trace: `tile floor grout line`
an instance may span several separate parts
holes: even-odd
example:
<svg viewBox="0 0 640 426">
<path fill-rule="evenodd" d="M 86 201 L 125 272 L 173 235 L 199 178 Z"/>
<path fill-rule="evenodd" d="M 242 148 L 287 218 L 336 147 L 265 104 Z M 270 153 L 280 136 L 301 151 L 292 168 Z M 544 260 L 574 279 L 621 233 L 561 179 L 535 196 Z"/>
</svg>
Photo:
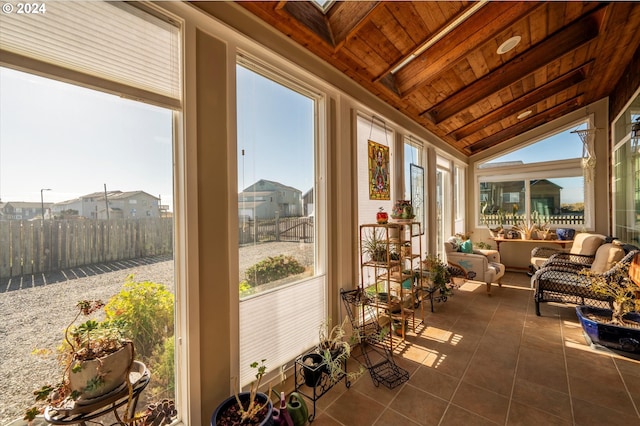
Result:
<svg viewBox="0 0 640 426">
<path fill-rule="evenodd" d="M 635 410 L 637 416 L 640 417 L 640 412 L 628 387 L 623 375 L 622 374 L 618 366 L 618 364 L 615 357 L 612 357 L 612 360 L 615 367 L 625 388 L 625 390 Z"/>
<path fill-rule="evenodd" d="M 472 361 L 476 355 L 480 345 L 486 335 L 489 326 L 496 314 L 497 306 L 494 310 L 492 316 L 490 320 L 487 324 L 481 336 L 478 340 L 478 342 L 460 378 L 460 379 L 450 397 L 446 407 L 437 425 L 441 425 L 445 417 L 451 406 L 452 405 L 456 405 L 452 402 L 466 375 L 470 367 Z M 449 328 L 453 329 L 455 325 L 458 321 L 460 317 L 460 314 L 456 319 Z M 469 303 L 462 312 L 463 315 L 467 310 Z M 481 416 L 476 413 L 472 413 L 474 414 L 484 418 L 484 416 Z M 489 296 L 484 295 L 485 298 Z"/>
<path fill-rule="evenodd" d="M 509 417 L 513 400 L 517 378 L 519 362 L 523 349 L 523 343 L 525 335 L 527 319 L 529 315 L 530 309 L 530 303 L 527 302 L 524 315 L 524 320 L 522 324 L 521 338 L 518 347 L 518 352 L 514 369 L 514 372 L 511 390 L 510 394 L 507 408 L 507 412 L 505 420 L 505 426 L 508 426 Z"/>
<path fill-rule="evenodd" d="M 565 368 L 565 374 L 567 382 L 567 389 L 568 391 L 570 408 L 572 424 L 575 426 L 576 424 L 575 413 L 574 408 L 573 397 L 571 389 L 571 384 L 569 376 L 569 370 L 568 366 L 566 349 L 565 340 L 565 332 L 563 324 L 562 315 L 558 312 L 558 308 L 556 306 L 555 310 L 558 318 L 560 329 L 560 336 L 562 344 L 563 359 Z"/>
</svg>

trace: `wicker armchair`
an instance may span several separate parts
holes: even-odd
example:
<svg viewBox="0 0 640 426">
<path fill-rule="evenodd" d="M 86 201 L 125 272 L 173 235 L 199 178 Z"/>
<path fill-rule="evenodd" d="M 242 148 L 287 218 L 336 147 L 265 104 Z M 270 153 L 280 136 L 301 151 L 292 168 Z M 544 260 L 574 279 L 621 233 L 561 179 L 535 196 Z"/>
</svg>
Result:
<svg viewBox="0 0 640 426">
<path fill-rule="evenodd" d="M 543 246 L 536 247 L 532 249 L 530 262 L 531 266 L 531 273 L 545 266 L 546 262 L 555 261 L 565 263 L 579 263 L 587 266 L 592 263 L 598 248 L 604 243 L 606 238 L 604 235 L 587 233 L 578 233 L 575 238 L 571 248 L 567 251 L 558 248 Z"/>
<path fill-rule="evenodd" d="M 536 272 L 532 278 L 532 286 L 535 290 L 534 296 L 536 311 L 536 315 L 540 316 L 540 302 L 565 302 L 610 308 L 612 303 L 607 297 L 594 293 L 591 288 L 590 279 L 586 276 L 578 273 L 586 267 L 595 273 L 600 274 L 606 279 L 615 276 L 616 271 L 624 265 L 629 265 L 633 260 L 635 255 L 640 253 L 637 248 L 626 252 L 620 245 L 608 243 L 600 246 L 590 266 L 580 263 L 562 262 L 550 263 Z"/>
</svg>

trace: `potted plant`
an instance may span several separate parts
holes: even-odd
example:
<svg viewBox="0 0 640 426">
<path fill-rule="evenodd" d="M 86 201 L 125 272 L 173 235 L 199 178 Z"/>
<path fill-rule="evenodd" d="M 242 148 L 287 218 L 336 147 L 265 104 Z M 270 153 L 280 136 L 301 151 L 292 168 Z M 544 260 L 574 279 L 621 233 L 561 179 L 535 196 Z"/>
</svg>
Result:
<svg viewBox="0 0 640 426">
<path fill-rule="evenodd" d="M 488 215 L 486 211 L 489 205 L 486 201 L 482 207 L 481 213 L 482 217 L 482 222 L 487 228 L 490 231 L 491 237 L 497 237 L 499 233 L 503 230 L 504 214 L 500 208 L 497 212 L 498 225 L 494 225 L 490 224 L 489 221 Z"/>
<path fill-rule="evenodd" d="M 583 305 L 576 307 L 576 312 L 586 335 L 592 342 L 610 348 L 631 352 L 640 352 L 640 294 L 638 285 L 632 281 L 629 275 L 629 264 L 623 264 L 610 275 L 598 274 L 585 269 L 579 273 L 588 277 L 593 291 L 598 294 L 609 297 L 611 300 L 613 309 L 604 309 Z"/>
<path fill-rule="evenodd" d="M 125 337 L 124 323 L 117 320 L 108 320 L 98 321 L 90 318 L 78 325 L 74 324 L 80 316 L 88 317 L 105 306 L 101 300 L 83 300 L 77 303 L 78 313 L 66 328 L 60 358 L 63 364 L 63 375 L 58 385 L 46 384 L 34 393 L 36 401 L 60 409 L 72 410 L 77 406 L 95 402 L 117 389 L 123 388 L 128 380 L 130 370 L 133 363 L 134 350 L 132 341 Z M 26 411 L 25 420 L 32 421 L 42 412 L 44 407 L 33 406 Z"/>
<path fill-rule="evenodd" d="M 234 394 L 222 402 L 215 410 L 211 419 L 211 426 L 252 425 L 256 425 L 265 426 L 273 424 L 273 406 L 271 401 L 268 396 L 271 392 L 271 386 L 267 394 L 259 392 L 259 386 L 263 377 L 266 372 L 265 359 L 260 362 L 253 362 L 250 367 L 256 369 L 255 380 L 251 383 L 249 392 L 239 392 L 236 384 Z"/>
<path fill-rule="evenodd" d="M 451 274 L 447 265 L 447 264 L 442 261 L 439 256 L 428 253 L 423 261 L 423 270 L 426 277 L 428 277 L 429 283 L 431 287 L 440 292 L 440 295 L 445 296 L 450 294 L 451 290 L 447 285 L 451 279 Z"/>
<path fill-rule="evenodd" d="M 393 245 L 390 245 L 383 235 L 384 230 L 375 228 L 362 239 L 362 253 L 369 256 L 371 261 L 385 263 L 391 260 L 397 260 L 400 258 L 399 254 L 393 250 Z"/>
<path fill-rule="evenodd" d="M 520 220 L 516 222 L 516 224 L 512 229 L 520 234 L 520 238 L 524 240 L 528 240 L 532 239 L 532 235 L 537 229 L 537 225 L 531 221 Z"/>
<path fill-rule="evenodd" d="M 331 327 L 331 321 L 327 321 L 321 324 L 319 331 L 319 339 L 318 352 L 322 357 L 325 371 L 328 375 L 331 382 L 336 382 L 346 376 L 350 380 L 357 378 L 365 371 L 361 364 L 358 371 L 350 373 L 346 371 L 346 362 L 351 356 L 352 343 L 358 342 L 357 336 L 352 336 L 349 340 L 345 339 L 347 334 L 345 328 L 347 318 L 345 318 L 342 323 Z"/>
</svg>

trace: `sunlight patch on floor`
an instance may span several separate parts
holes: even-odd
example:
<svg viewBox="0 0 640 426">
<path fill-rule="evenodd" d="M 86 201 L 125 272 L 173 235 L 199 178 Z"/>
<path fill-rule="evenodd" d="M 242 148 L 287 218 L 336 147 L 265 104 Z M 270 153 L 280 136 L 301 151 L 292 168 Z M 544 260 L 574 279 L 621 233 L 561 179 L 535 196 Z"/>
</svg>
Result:
<svg viewBox="0 0 640 426">
<path fill-rule="evenodd" d="M 459 287 L 459 290 L 468 292 L 472 292 L 476 290 L 480 287 L 482 286 L 486 286 L 486 284 L 484 283 L 470 281 L 466 281 L 464 284 Z"/>
<path fill-rule="evenodd" d="M 421 333 L 421 337 L 423 337 L 443 343 L 448 342 L 451 338 L 452 332 L 434 327 L 429 326 Z"/>
</svg>

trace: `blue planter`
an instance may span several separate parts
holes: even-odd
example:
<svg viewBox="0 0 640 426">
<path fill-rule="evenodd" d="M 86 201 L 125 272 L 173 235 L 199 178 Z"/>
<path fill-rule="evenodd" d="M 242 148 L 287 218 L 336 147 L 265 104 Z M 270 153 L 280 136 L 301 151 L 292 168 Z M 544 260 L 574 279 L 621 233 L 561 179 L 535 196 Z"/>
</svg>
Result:
<svg viewBox="0 0 640 426">
<path fill-rule="evenodd" d="M 588 314 L 593 314 L 611 319 L 611 310 L 596 308 L 588 306 L 576 306 L 576 312 L 585 333 L 590 340 L 594 343 L 610 348 L 629 352 L 640 353 L 640 328 L 625 327 L 602 323 L 588 318 Z M 640 324 L 640 313 L 630 313 L 625 315 L 626 320 Z"/>
<path fill-rule="evenodd" d="M 557 229 L 556 230 L 556 234 L 559 240 L 571 240 L 574 238 L 575 234 L 575 229 L 569 228 L 559 228 Z"/>
<path fill-rule="evenodd" d="M 233 405 L 237 405 L 235 396 L 231 396 L 222 402 L 215 410 L 211 418 L 211 426 L 227 425 L 228 423 L 223 422 L 220 418 L 220 414 L 224 412 L 228 408 Z M 256 395 L 256 400 L 262 405 L 266 400 L 268 403 L 264 420 L 258 425 L 263 426 L 271 426 L 274 424 L 273 417 L 273 406 L 266 394 L 259 392 Z M 249 392 L 241 392 L 239 395 L 240 400 L 244 403 L 249 399 Z"/>
</svg>

